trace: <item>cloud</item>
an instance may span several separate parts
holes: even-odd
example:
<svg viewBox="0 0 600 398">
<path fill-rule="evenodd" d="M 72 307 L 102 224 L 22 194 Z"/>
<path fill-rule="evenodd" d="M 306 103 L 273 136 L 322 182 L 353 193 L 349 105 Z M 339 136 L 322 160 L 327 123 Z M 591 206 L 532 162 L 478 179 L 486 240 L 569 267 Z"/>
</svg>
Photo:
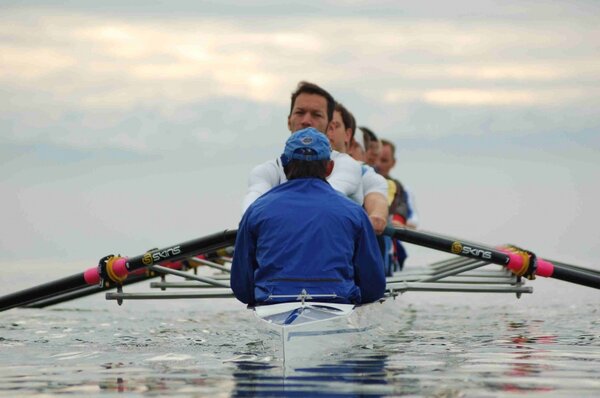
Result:
<svg viewBox="0 0 600 398">
<path fill-rule="evenodd" d="M 400 162 L 395 173 L 415 190 L 423 221 L 436 231 L 461 226 L 491 242 L 505 241 L 505 235 L 488 232 L 505 224 L 525 237 L 538 236 L 548 251 L 564 236 L 572 236 L 574 253 L 583 237 L 557 227 L 554 240 L 544 228 L 549 209 L 567 209 L 567 220 L 593 238 L 597 193 L 600 116 L 600 26 L 597 22 L 599 2 L 458 0 L 454 2 L 424 1 L 418 2 L 334 0 L 311 4 L 286 1 L 199 1 L 147 2 L 144 7 L 122 0 L 64 2 L 50 0 L 27 2 L 28 7 L 0 5 L 0 191 L 7 200 L 1 215 L 4 227 L 1 258 L 19 260 L 26 256 L 61 259 L 86 258 L 118 249 L 131 254 L 236 225 L 247 176 L 253 166 L 280 153 L 285 138 L 289 96 L 299 80 L 311 80 L 326 87 L 354 113 L 358 121 L 397 143 Z M 477 223 L 495 203 L 508 203 L 495 225 Z M 481 215 L 465 227 L 463 216 L 479 206 Z M 450 205 L 465 208 L 450 215 L 440 197 L 452 197 Z M 556 196 L 557 187 L 567 187 L 570 194 Z M 539 207 L 539 197 L 555 200 Z M 528 202 L 515 206 L 515 195 Z"/>
<path fill-rule="evenodd" d="M 7 81 L 11 81 L 12 79 L 35 80 L 40 80 L 56 71 L 63 70 L 71 67 L 77 63 L 74 57 L 49 48 L 26 48 L 8 45 L 2 45 L 0 48 L 2 63 L 0 63 L 0 79 Z"/>
<path fill-rule="evenodd" d="M 540 21 L 494 18 L 447 19 L 405 18 L 396 12 L 376 19 L 358 16 L 283 15 L 246 18 L 231 16 L 180 15 L 163 18 L 152 16 L 134 18 L 115 14 L 65 10 L 51 12 L 41 8 L 5 9 L 0 19 L 0 88 L 2 92 L 0 118 L 6 121 L 2 139 L 21 143 L 44 141 L 79 147 L 105 145 L 151 152 L 159 147 L 190 144 L 189 136 L 199 143 L 224 144 L 238 141 L 241 128 L 233 129 L 226 123 L 232 112 L 218 112 L 219 117 L 204 117 L 216 108 L 206 105 L 218 99 L 226 110 L 234 104 L 244 103 L 240 115 L 247 119 L 255 118 L 252 107 L 271 107 L 278 110 L 287 107 L 290 93 L 299 80 L 311 80 L 323 85 L 346 104 L 355 104 L 355 113 L 372 109 L 387 116 L 383 126 L 401 125 L 427 118 L 407 118 L 407 108 L 399 111 L 397 107 L 418 104 L 435 108 L 476 107 L 489 110 L 497 106 L 525 109 L 600 105 L 598 69 L 600 65 L 598 50 L 600 28 L 581 18 L 560 20 L 556 11 Z M 452 118 L 437 120 L 438 134 L 452 131 Z M 285 113 L 265 123 L 270 127 L 283 125 Z M 423 131 L 425 126 L 409 126 L 403 130 Z M 172 132 L 168 140 L 161 129 Z M 192 132 L 186 137 L 179 130 Z M 565 129 L 571 124 L 564 118 Z M 218 132 L 231 132 L 217 137 Z"/>
<path fill-rule="evenodd" d="M 527 106 L 546 104 L 554 104 L 562 102 L 570 102 L 587 97 L 591 93 L 587 93 L 583 90 L 537 90 L 506 90 L 490 89 L 486 90 L 464 89 L 443 89 L 441 90 L 433 90 L 425 93 L 423 98 L 426 102 L 443 105 L 462 105 L 471 106 L 494 105 Z M 598 96 L 598 90 L 594 93 Z"/>
</svg>

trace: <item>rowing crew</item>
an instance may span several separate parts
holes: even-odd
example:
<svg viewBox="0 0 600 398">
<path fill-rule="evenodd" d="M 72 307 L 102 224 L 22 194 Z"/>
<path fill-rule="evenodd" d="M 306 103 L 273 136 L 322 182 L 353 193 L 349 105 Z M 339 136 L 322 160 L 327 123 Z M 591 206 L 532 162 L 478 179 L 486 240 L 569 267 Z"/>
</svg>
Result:
<svg viewBox="0 0 600 398">
<path fill-rule="evenodd" d="M 346 153 L 352 141 L 355 125 L 353 116 L 325 90 L 311 83 L 301 82 L 292 96 L 288 127 L 292 133 L 280 158 L 261 164 L 252 170 L 249 180 L 249 189 L 244 201 L 244 215 L 239 227 L 232 268 L 231 285 L 238 300 L 251 305 L 277 302 L 276 296 L 291 296 L 306 290 L 309 294 L 331 295 L 331 301 L 357 304 L 371 302 L 382 297 L 385 287 L 385 270 L 376 234 L 380 234 L 386 226 L 388 218 L 388 182 L 372 168 L 356 161 Z"/>
</svg>

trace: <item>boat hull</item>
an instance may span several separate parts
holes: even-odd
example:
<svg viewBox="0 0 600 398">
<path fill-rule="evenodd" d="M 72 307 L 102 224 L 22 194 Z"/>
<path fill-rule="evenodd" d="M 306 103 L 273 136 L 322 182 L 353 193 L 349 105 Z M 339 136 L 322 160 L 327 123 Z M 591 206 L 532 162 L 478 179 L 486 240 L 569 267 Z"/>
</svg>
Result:
<svg viewBox="0 0 600 398">
<path fill-rule="evenodd" d="M 389 305 L 389 301 L 382 301 L 359 306 L 319 302 L 285 303 L 254 307 L 254 313 L 259 325 L 259 329 L 263 332 L 265 345 L 277 358 L 287 364 L 294 364 L 312 362 L 332 356 L 342 355 L 345 351 L 375 341 L 382 330 L 381 322 L 383 313 Z"/>
</svg>

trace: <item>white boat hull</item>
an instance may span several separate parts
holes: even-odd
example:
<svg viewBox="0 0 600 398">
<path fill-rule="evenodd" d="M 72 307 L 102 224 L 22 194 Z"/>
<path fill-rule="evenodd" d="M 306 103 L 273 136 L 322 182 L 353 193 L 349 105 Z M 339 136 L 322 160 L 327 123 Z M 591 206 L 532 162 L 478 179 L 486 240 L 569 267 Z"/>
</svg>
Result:
<svg viewBox="0 0 600 398">
<path fill-rule="evenodd" d="M 382 314 L 389 305 L 387 300 L 359 306 L 320 302 L 294 302 L 255 307 L 254 312 L 259 324 L 259 328 L 265 335 L 265 342 L 270 350 L 274 352 L 277 358 L 287 364 L 318 360 L 333 355 L 338 355 L 349 349 L 375 341 L 381 326 Z"/>
</svg>

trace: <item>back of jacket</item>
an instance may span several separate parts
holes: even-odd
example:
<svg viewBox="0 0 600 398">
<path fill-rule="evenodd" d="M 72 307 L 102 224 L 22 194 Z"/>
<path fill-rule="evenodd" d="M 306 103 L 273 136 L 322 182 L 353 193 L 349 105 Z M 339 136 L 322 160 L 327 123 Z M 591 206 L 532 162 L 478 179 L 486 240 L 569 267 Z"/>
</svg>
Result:
<svg viewBox="0 0 600 398">
<path fill-rule="evenodd" d="M 248 208 L 239 226 L 232 267 L 231 286 L 237 298 L 241 301 L 250 305 L 283 301 L 294 301 L 294 298 L 274 299 L 271 295 L 299 295 L 303 289 L 310 294 L 334 295 L 337 297 L 321 300 L 348 303 L 362 303 L 374 301 L 383 296 L 385 285 L 385 278 L 381 256 L 372 227 L 364 210 L 335 190 L 327 182 L 314 178 L 291 180 L 270 190 Z"/>
</svg>

